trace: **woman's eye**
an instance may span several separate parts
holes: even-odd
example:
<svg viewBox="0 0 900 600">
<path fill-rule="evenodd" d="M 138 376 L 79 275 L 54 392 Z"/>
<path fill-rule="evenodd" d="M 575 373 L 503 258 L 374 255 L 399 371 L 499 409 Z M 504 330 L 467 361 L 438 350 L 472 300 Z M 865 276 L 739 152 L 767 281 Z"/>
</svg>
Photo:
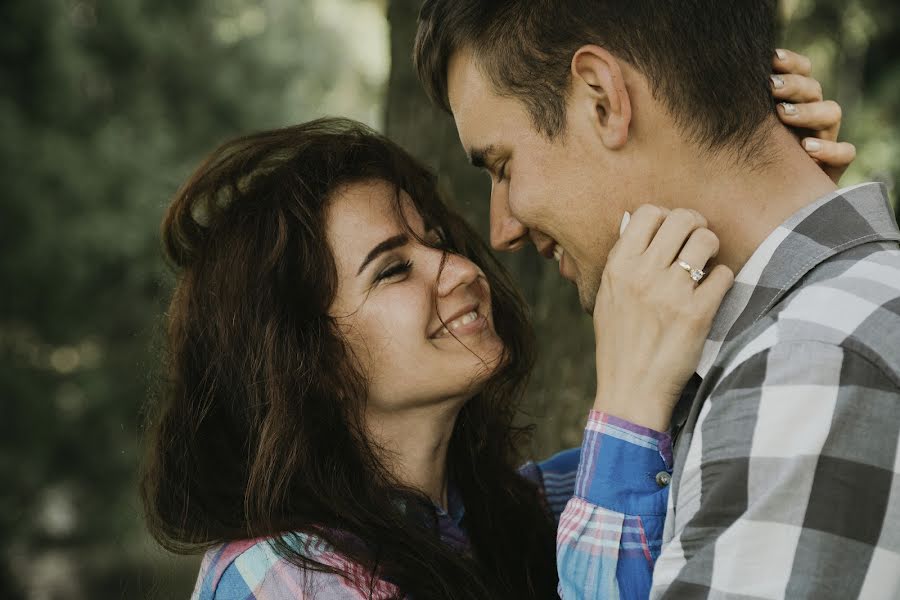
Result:
<svg viewBox="0 0 900 600">
<path fill-rule="evenodd" d="M 376 282 L 379 282 L 400 275 L 408 273 L 412 266 L 412 261 L 407 260 L 406 262 L 400 263 L 396 263 L 388 267 L 377 275 Z"/>
</svg>

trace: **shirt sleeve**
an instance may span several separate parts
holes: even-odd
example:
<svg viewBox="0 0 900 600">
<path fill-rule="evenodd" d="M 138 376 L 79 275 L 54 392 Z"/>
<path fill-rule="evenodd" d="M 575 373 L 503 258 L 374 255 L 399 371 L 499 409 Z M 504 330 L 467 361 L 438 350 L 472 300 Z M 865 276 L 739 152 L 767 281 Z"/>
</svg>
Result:
<svg viewBox="0 0 900 600">
<path fill-rule="evenodd" d="M 875 362 L 845 348 L 817 342 L 779 343 L 744 360 L 725 375 L 704 404 L 679 479 L 673 536 L 657 562 L 652 592 L 653 598 L 814 598 L 819 599 L 900 597 L 900 535 L 896 532 L 900 511 L 897 449 L 900 426 L 900 387 Z"/>
<path fill-rule="evenodd" d="M 561 518 L 557 536 L 557 560 L 560 579 L 560 596 L 566 600 L 646 599 L 649 595 L 654 563 L 660 550 L 668 496 L 668 486 L 671 470 L 671 436 L 645 428 L 603 413 L 591 411 L 586 427 L 573 498 L 569 501 Z"/>
<path fill-rule="evenodd" d="M 524 476 L 536 482 L 540 487 L 557 526 L 568 501 L 573 497 L 576 476 L 580 460 L 581 448 L 572 448 L 558 453 L 551 457 L 537 464 L 530 462 L 523 466 L 520 471 Z"/>
</svg>

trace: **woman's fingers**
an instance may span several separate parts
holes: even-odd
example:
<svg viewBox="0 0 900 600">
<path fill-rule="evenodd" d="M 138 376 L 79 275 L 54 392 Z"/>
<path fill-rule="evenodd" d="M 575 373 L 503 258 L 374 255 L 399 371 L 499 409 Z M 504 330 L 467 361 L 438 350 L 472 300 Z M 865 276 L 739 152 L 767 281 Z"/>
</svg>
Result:
<svg viewBox="0 0 900 600">
<path fill-rule="evenodd" d="M 791 73 L 804 76 L 809 76 L 812 71 L 812 65 L 810 59 L 803 55 L 784 49 L 777 49 L 773 58 L 773 67 L 776 73 Z"/>
<path fill-rule="evenodd" d="M 837 183 L 845 171 L 855 158 L 857 150 L 853 144 L 845 142 L 837 142 L 818 138 L 808 137 L 802 141 L 803 147 L 812 158 L 818 162 L 833 181 Z"/>
<path fill-rule="evenodd" d="M 773 96 L 780 101 L 776 112 L 783 123 L 794 130 L 805 130 L 813 135 L 802 140 L 803 146 L 811 157 L 817 162 L 836 184 L 856 155 L 855 147 L 851 144 L 837 142 L 843 112 L 839 104 L 830 100 L 823 100 L 821 84 L 810 76 L 812 68 L 810 60 L 805 56 L 786 50 L 778 49 L 773 60 L 774 74 L 770 76 Z"/>
<path fill-rule="evenodd" d="M 621 233 L 619 240 L 616 244 L 610 258 L 613 253 L 628 256 L 638 256 L 644 253 L 670 212 L 666 209 L 653 205 L 646 204 L 639 207 L 631 216 L 627 225 Z"/>
<path fill-rule="evenodd" d="M 706 227 L 693 230 L 673 266 L 674 269 L 684 270 L 686 274 L 678 276 L 686 276 L 691 274 L 684 265 L 688 265 L 692 269 L 705 270 L 707 263 L 718 254 L 720 242 L 718 236 Z"/>
<path fill-rule="evenodd" d="M 816 131 L 819 138 L 832 141 L 836 140 L 839 131 L 842 113 L 840 105 L 832 100 L 798 104 L 786 102 L 779 103 L 777 109 L 780 119 L 787 125 L 791 127 L 809 129 Z"/>
<path fill-rule="evenodd" d="M 734 273 L 729 267 L 719 264 L 714 267 L 696 289 L 694 296 L 700 307 L 704 309 L 707 314 L 711 313 L 713 318 L 718 309 L 726 293 L 730 290 L 734 283 Z"/>
<path fill-rule="evenodd" d="M 856 149 L 853 144 L 846 142 L 838 142 L 809 137 L 804 139 L 802 143 L 808 154 L 820 162 L 825 163 L 833 167 L 846 167 L 855 159 L 856 153 Z"/>
<path fill-rule="evenodd" d="M 772 90 L 773 96 L 777 99 L 795 103 L 819 102 L 823 100 L 823 93 L 821 85 L 817 80 L 810 77 L 792 74 L 771 74 L 770 78 L 772 85 Z"/>
<path fill-rule="evenodd" d="M 678 255 L 689 238 L 695 230 L 706 227 L 707 221 L 701 214 L 694 210 L 680 208 L 671 211 L 664 221 L 644 254 L 660 269 L 669 267 Z"/>
</svg>

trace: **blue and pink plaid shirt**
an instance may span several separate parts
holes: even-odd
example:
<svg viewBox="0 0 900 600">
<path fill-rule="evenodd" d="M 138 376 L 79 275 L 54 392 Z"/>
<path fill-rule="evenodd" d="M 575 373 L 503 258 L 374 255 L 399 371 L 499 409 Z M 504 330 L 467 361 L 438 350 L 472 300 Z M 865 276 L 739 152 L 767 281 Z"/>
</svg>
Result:
<svg viewBox="0 0 900 600">
<path fill-rule="evenodd" d="M 620 599 L 645 599 L 649 597 L 655 561 L 659 556 L 666 514 L 672 465 L 672 440 L 670 435 L 645 428 L 613 416 L 591 411 L 585 431 L 573 496 L 562 513 L 557 532 L 557 562 L 560 579 L 560 596 L 566 600 L 589 598 Z"/>
<path fill-rule="evenodd" d="M 581 598 L 587 590 L 610 590 L 598 597 L 646 598 L 650 588 L 653 564 L 659 552 L 667 501 L 671 445 L 669 436 L 591 411 L 581 448 L 564 451 L 543 462 L 525 464 L 519 472 L 539 484 L 558 523 L 558 563 L 561 568 L 559 594 L 567 600 Z M 389 582 L 374 580 L 371 575 L 314 540 L 301 537 L 295 540 L 314 550 L 318 561 L 340 568 L 347 576 L 301 570 L 276 554 L 266 539 L 234 541 L 209 551 L 204 557 L 192 600 L 282 600 L 293 599 L 342 600 L 390 598 L 398 592 Z M 453 546 L 466 546 L 467 538 L 463 525 L 464 507 L 457 496 L 450 494 L 447 511 L 437 510 L 441 538 Z"/>
</svg>

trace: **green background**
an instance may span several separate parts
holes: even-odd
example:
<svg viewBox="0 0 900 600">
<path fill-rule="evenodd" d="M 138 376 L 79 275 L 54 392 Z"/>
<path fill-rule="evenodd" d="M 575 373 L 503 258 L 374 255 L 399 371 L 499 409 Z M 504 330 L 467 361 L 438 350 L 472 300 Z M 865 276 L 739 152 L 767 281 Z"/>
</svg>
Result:
<svg viewBox="0 0 900 600">
<path fill-rule="evenodd" d="M 171 557 L 155 547 L 142 528 L 135 484 L 144 408 L 155 390 L 162 317 L 171 280 L 161 261 L 157 228 L 167 201 L 203 154 L 227 137 L 334 113 L 363 120 L 391 135 L 440 172 L 442 185 L 460 209 L 486 232 L 488 179 L 466 166 L 450 120 L 429 107 L 413 76 L 409 59 L 418 0 L 8 0 L 0 4 L 0 65 L 0 183 L 0 429 L 0 598 L 38 600 L 104 598 L 187 598 L 196 574 L 197 558 Z M 827 94 L 845 108 L 842 138 L 857 144 L 859 156 L 843 183 L 880 179 L 892 189 L 900 173 L 900 50 L 900 5 L 894 0 L 795 0 L 782 2 L 785 46 L 809 54 Z M 532 306 L 542 355 L 528 396 L 525 417 L 537 423 L 533 453 L 538 457 L 577 443 L 593 383 L 591 326 L 579 309 L 573 291 L 531 251 L 503 259 L 514 272 Z"/>
</svg>

